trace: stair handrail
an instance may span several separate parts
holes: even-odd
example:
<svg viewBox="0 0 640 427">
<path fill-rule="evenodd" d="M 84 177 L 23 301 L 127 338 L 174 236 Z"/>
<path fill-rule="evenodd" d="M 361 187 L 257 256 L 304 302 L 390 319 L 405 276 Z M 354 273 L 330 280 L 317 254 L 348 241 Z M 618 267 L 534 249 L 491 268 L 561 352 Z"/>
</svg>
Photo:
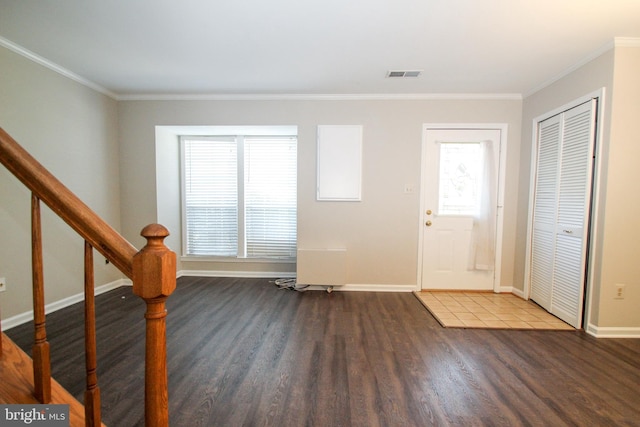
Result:
<svg viewBox="0 0 640 427">
<path fill-rule="evenodd" d="M 129 278 L 133 278 L 132 265 L 133 257 L 138 250 L 92 210 L 45 168 L 22 147 L 5 131 L 0 127 L 0 162 L 42 201 L 82 237 L 86 240 Z"/>
<path fill-rule="evenodd" d="M 150 426 L 168 426 L 168 387 L 166 361 L 166 315 L 165 302 L 176 286 L 176 255 L 164 245 L 163 241 L 170 232 L 160 224 L 150 224 L 142 230 L 141 235 L 147 239 L 147 244 L 139 251 L 65 186 L 0 127 L 0 162 L 32 192 L 32 212 L 39 214 L 38 203 L 42 201 L 85 240 L 85 248 L 92 247 L 99 252 L 133 282 L 133 292 L 144 300 L 147 306 L 146 317 L 145 383 L 145 425 Z M 39 327 L 44 329 L 44 300 L 40 295 L 36 311 L 36 283 L 34 283 L 34 318 L 41 312 L 41 326 L 36 322 L 36 337 Z M 92 264 L 85 259 L 85 267 Z M 87 420 L 87 425 L 92 425 L 94 421 Z M 48 344 L 45 354 L 48 359 Z M 48 360 L 44 362 L 48 371 Z M 99 395 L 97 403 L 99 412 Z M 36 370 L 34 361 L 34 376 Z M 42 381 L 35 378 L 35 382 Z"/>
</svg>

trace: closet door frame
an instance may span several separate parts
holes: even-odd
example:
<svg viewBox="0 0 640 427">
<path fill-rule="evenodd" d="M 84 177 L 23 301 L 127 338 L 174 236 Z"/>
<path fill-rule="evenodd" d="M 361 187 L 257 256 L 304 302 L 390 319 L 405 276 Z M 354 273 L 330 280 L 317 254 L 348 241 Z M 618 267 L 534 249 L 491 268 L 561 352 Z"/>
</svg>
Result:
<svg viewBox="0 0 640 427">
<path fill-rule="evenodd" d="M 602 142 L 605 95 L 605 87 L 595 91 L 539 116 L 532 119 L 532 138 L 528 220 L 523 297 L 528 300 L 531 295 L 531 268 L 532 246 L 535 194 L 535 189 L 538 157 L 538 124 L 543 121 L 580 105 L 593 99 L 597 99 L 596 111 L 595 147 L 594 149 L 595 161 L 593 166 L 592 181 L 591 215 L 589 223 L 586 269 L 586 287 L 583 298 L 583 315 L 582 327 L 585 331 L 591 323 L 592 301 L 593 288 L 595 283 L 595 273 L 592 266 L 595 250 L 599 246 L 597 227 L 599 222 L 598 217 L 600 198 L 600 181 L 602 165 Z"/>
</svg>

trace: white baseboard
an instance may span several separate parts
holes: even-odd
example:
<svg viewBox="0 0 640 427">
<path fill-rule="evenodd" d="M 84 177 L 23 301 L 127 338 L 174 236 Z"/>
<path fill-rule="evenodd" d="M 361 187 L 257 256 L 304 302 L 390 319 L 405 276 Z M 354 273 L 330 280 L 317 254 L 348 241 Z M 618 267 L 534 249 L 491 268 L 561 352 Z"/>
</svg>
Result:
<svg viewBox="0 0 640 427">
<path fill-rule="evenodd" d="M 336 286 L 332 289 L 335 291 L 353 291 L 376 292 L 413 292 L 417 290 L 417 285 L 403 285 L 381 284 L 346 284 L 341 286 Z"/>
<path fill-rule="evenodd" d="M 249 278 L 296 278 L 296 272 L 269 272 L 247 271 L 221 271 L 199 270 L 181 270 L 176 273 L 178 278 L 183 276 L 196 277 L 226 277 Z"/>
<path fill-rule="evenodd" d="M 599 327 L 589 323 L 585 331 L 589 334 L 597 338 L 640 338 L 640 327 Z"/>
<path fill-rule="evenodd" d="M 182 270 L 177 273 L 177 277 L 186 276 L 215 277 L 237 277 L 260 278 L 291 278 L 296 276 L 294 272 L 250 272 Z M 597 338 L 640 338 L 640 327 L 599 327 L 590 323 L 584 331 Z M 365 284 L 347 284 L 342 286 L 334 286 L 332 291 L 357 291 L 380 292 L 413 292 L 419 290 L 416 285 Z M 45 313 L 48 314 L 69 306 L 84 300 L 84 293 L 79 293 L 45 305 Z M 2 320 L 2 331 L 7 330 L 33 320 L 33 311 L 30 311 Z M 131 286 L 132 282 L 128 279 L 121 279 L 95 288 L 95 296 L 123 286 Z M 523 291 L 510 287 L 502 287 L 499 292 L 510 292 L 524 299 Z M 311 285 L 307 290 L 327 290 L 328 286 Z"/>
<path fill-rule="evenodd" d="M 79 293 L 74 295 L 45 305 L 45 315 L 69 306 L 84 300 L 84 293 Z M 19 325 L 26 323 L 33 320 L 33 311 L 28 311 L 2 320 L 2 331 L 7 330 Z M 117 288 L 124 286 L 131 286 L 132 282 L 128 279 L 120 279 L 115 281 L 95 288 L 95 295 L 99 295 Z"/>
<path fill-rule="evenodd" d="M 528 299 L 525 295 L 523 290 L 518 289 L 513 287 L 511 287 L 511 289 L 509 292 L 523 299 Z"/>
<path fill-rule="evenodd" d="M 177 272 L 177 277 L 187 276 L 192 277 L 226 277 L 249 278 L 296 278 L 296 272 L 256 272 L 234 271 L 219 271 L 197 270 L 182 270 Z M 382 292 L 412 292 L 417 289 L 417 285 L 402 285 L 380 284 L 344 284 L 346 285 L 333 286 L 333 291 L 359 291 Z M 311 285 L 305 290 L 325 290 L 330 286 L 318 285 Z"/>
<path fill-rule="evenodd" d="M 511 286 L 502 286 L 498 288 L 497 293 L 511 293 L 521 298 L 525 299 L 523 291 L 522 291 Z M 459 291 L 463 291 L 476 292 L 476 290 L 466 289 L 435 289 L 440 291 L 450 291 L 454 292 Z M 491 292 L 491 290 L 482 290 L 479 292 Z M 415 286 L 413 290 L 421 291 Z"/>
</svg>

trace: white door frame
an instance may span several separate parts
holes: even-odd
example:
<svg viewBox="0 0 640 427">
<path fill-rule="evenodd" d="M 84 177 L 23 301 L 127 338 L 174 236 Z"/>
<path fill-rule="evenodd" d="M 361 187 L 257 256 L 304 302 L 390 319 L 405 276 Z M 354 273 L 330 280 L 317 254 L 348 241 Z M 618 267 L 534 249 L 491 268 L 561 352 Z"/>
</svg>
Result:
<svg viewBox="0 0 640 427">
<path fill-rule="evenodd" d="M 595 254 L 595 249 L 599 246 L 597 227 L 599 222 L 598 216 L 600 201 L 601 174 L 603 157 L 603 126 L 605 95 L 605 87 L 576 99 L 558 108 L 534 118 L 532 124 L 531 170 L 530 181 L 528 219 L 523 297 L 528 300 L 531 292 L 531 249 L 533 229 L 533 207 L 535 192 L 535 182 L 537 166 L 537 142 L 538 123 L 590 100 L 598 99 L 596 114 L 595 148 L 594 152 L 596 159 L 592 176 L 592 188 L 591 213 L 589 233 L 589 244 L 587 248 L 589 255 Z M 583 310 L 585 311 L 582 324 L 583 329 L 592 335 L 596 335 L 594 327 L 591 323 L 592 301 L 592 292 L 595 281 L 595 270 L 592 266 L 593 256 L 587 256 L 586 288 L 584 293 Z"/>
<path fill-rule="evenodd" d="M 423 262 L 423 249 L 425 228 L 423 224 L 423 213 L 426 208 L 426 188 L 424 181 L 426 174 L 426 148 L 427 140 L 426 135 L 429 130 L 500 130 L 500 143 L 497 202 L 496 235 L 493 288 L 494 292 L 498 293 L 503 292 L 511 292 L 511 286 L 503 288 L 500 284 L 501 271 L 504 210 L 504 194 L 506 163 L 508 125 L 504 123 L 429 123 L 423 124 L 422 139 L 421 172 L 420 185 L 420 212 L 418 216 L 419 221 L 418 226 L 419 234 L 416 290 L 421 290 L 422 286 Z"/>
</svg>

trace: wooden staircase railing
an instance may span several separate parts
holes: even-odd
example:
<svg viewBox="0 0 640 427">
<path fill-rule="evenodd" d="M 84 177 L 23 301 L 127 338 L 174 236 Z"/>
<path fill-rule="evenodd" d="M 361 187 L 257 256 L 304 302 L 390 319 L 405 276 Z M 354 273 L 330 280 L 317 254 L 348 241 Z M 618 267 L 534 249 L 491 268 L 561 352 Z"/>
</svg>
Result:
<svg viewBox="0 0 640 427">
<path fill-rule="evenodd" d="M 35 342 L 33 347 L 34 387 L 36 398 L 43 403 L 49 403 L 51 398 L 51 380 L 48 344 L 45 325 L 44 290 L 40 205 L 41 200 L 85 240 L 84 260 L 85 272 L 85 345 L 86 361 L 85 426 L 97 426 L 101 425 L 100 402 L 100 391 L 96 372 L 97 368 L 95 322 L 93 249 L 98 251 L 124 274 L 133 281 L 133 292 L 146 302 L 145 399 L 145 426 L 168 426 L 168 397 L 166 351 L 166 316 L 165 301 L 176 287 L 176 255 L 165 246 L 163 241 L 169 234 L 166 228 L 158 224 L 147 225 L 140 234 L 147 239 L 147 244 L 139 251 L 96 214 L 39 163 L 0 127 L 0 162 L 32 192 L 32 263 Z"/>
</svg>

